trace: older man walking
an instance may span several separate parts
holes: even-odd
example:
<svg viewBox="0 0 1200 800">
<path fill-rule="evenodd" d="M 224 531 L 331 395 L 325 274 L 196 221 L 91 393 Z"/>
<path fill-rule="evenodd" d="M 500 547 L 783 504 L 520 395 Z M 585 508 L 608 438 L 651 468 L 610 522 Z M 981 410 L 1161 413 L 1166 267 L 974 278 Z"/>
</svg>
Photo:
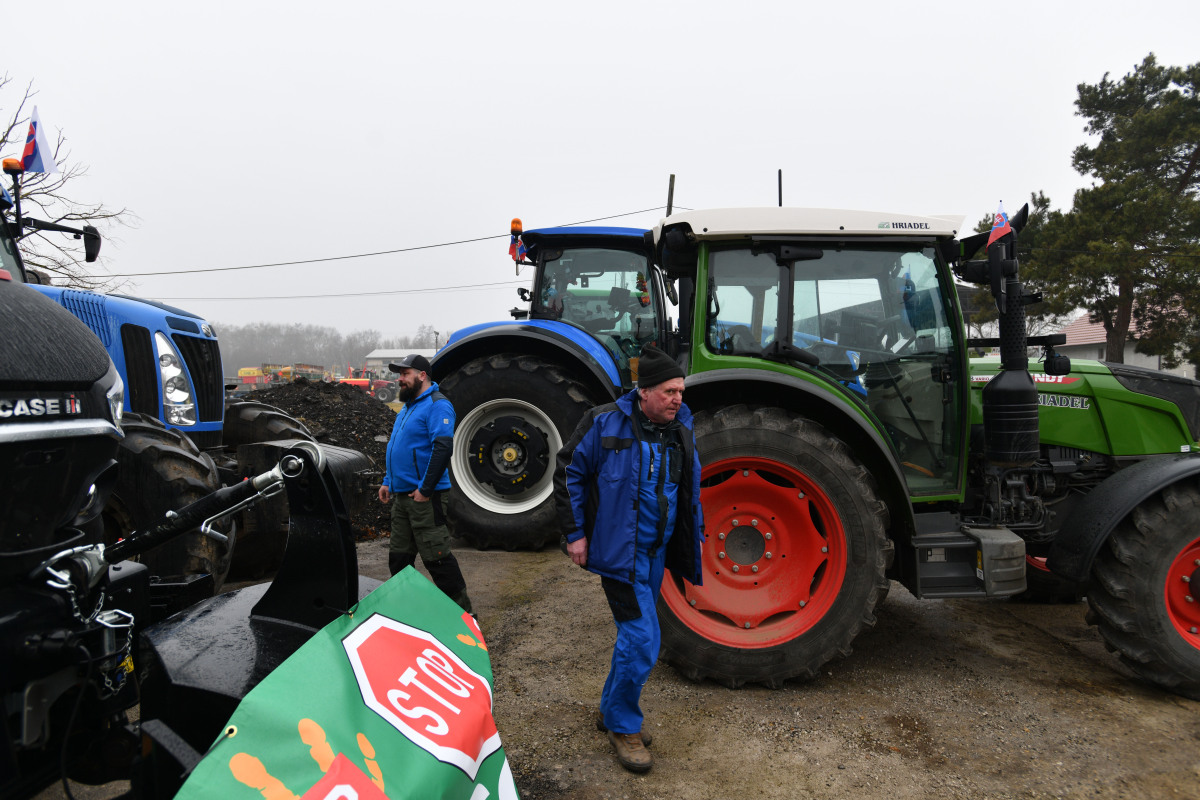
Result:
<svg viewBox="0 0 1200 800">
<path fill-rule="evenodd" d="M 661 638 L 655 606 L 665 569 L 699 586 L 703 522 L 700 501 L 700 467 L 689 408 L 683 404 L 684 372 L 673 359 L 653 346 L 644 347 L 640 356 L 637 388 L 611 403 L 588 410 L 558 457 L 555 478 L 556 506 L 571 559 L 599 576 L 618 630 L 609 673 L 603 689 L 597 726 L 607 731 L 620 765 L 634 772 L 648 772 L 654 762 L 646 747 L 651 737 L 642 731 L 641 691 L 658 657 Z"/>
</svg>

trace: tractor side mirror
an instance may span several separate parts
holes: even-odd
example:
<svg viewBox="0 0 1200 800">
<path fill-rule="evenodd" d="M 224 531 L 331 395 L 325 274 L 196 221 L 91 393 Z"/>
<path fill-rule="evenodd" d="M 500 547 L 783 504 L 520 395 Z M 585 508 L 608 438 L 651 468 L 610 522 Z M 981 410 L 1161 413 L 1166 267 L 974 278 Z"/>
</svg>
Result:
<svg viewBox="0 0 1200 800">
<path fill-rule="evenodd" d="M 82 227 L 85 253 L 85 262 L 90 263 L 97 261 L 101 246 L 101 238 L 97 230 L 94 226 L 86 225 Z"/>
</svg>

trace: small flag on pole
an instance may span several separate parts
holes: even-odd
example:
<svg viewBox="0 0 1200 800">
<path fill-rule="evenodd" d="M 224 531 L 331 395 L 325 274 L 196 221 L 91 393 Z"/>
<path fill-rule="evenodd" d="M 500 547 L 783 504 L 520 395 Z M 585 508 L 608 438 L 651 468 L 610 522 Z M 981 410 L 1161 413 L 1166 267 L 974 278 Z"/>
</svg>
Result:
<svg viewBox="0 0 1200 800">
<path fill-rule="evenodd" d="M 36 105 L 32 112 L 29 129 L 22 159 L 24 172 L 58 173 L 56 165 L 38 114 Z"/>
<path fill-rule="evenodd" d="M 517 248 L 516 257 L 518 261 L 525 259 L 528 251 L 522 237 L 517 237 Z"/>
<path fill-rule="evenodd" d="M 993 227 L 991 229 L 987 243 L 988 246 L 1005 235 L 1013 232 L 1008 216 L 1004 210 L 1002 200 L 995 215 Z"/>
</svg>

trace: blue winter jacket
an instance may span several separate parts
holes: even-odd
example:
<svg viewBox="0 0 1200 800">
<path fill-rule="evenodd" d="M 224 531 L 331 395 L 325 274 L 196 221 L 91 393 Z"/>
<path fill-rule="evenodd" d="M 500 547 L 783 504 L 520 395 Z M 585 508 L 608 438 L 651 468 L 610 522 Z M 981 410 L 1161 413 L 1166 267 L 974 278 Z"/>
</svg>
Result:
<svg viewBox="0 0 1200 800">
<path fill-rule="evenodd" d="M 560 526 L 569 542 L 588 537 L 587 569 L 600 575 L 633 584 L 635 567 L 639 477 L 642 470 L 641 429 L 633 417 L 636 389 L 611 403 L 591 409 L 582 417 L 573 435 L 558 454 L 555 478 L 555 497 Z M 685 404 L 676 415 L 684 454 L 678 492 L 675 527 L 666 547 L 666 568 L 695 585 L 701 584 L 700 556 L 703 539 L 703 518 L 700 500 L 700 463 L 695 447 L 692 414 Z"/>
<path fill-rule="evenodd" d="M 429 388 L 407 404 L 397 415 L 386 452 L 386 474 L 383 483 L 393 493 L 407 494 L 418 488 L 427 496 L 435 490 L 445 490 L 451 487 L 448 471 L 445 466 L 447 459 L 441 459 L 442 465 L 437 474 L 430 474 L 429 466 L 437 443 L 439 448 L 448 452 L 456 421 L 454 409 L 449 400 L 438 392 L 438 385 L 434 382 Z"/>
</svg>

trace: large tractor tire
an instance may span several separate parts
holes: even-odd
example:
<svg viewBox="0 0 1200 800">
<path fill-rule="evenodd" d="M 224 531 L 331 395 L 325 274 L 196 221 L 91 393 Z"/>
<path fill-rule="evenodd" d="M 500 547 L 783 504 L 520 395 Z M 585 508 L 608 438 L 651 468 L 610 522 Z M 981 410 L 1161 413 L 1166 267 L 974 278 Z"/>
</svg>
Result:
<svg viewBox="0 0 1200 800">
<path fill-rule="evenodd" d="M 552 493 L 556 454 L 573 431 L 583 412 L 596 403 L 583 386 L 553 364 L 536 357 L 502 354 L 470 361 L 439 384 L 441 390 L 454 405 L 457 420 L 451 464 L 453 487 L 449 512 L 455 535 L 480 548 L 537 549 L 560 537 Z"/>
<path fill-rule="evenodd" d="M 174 511 L 210 494 L 221 486 L 215 462 L 177 430 L 166 428 L 158 419 L 140 414 L 125 414 L 122 423 L 125 435 L 118 451 L 118 477 L 116 487 L 103 513 L 106 540 L 110 543 L 161 520 L 168 511 Z M 163 576 L 212 575 L 215 589 L 219 591 L 229 571 L 236 532 L 232 523 L 222 522 L 216 529 L 229 537 L 229 544 L 224 544 L 193 530 L 142 555 L 139 560 L 148 567 L 152 575 Z"/>
<path fill-rule="evenodd" d="M 383 386 L 376 389 L 374 393 L 375 398 L 381 402 L 386 403 L 392 402 L 396 397 L 396 391 L 391 387 Z"/>
<path fill-rule="evenodd" d="M 885 532 L 890 518 L 872 477 L 843 441 L 813 421 L 779 408 L 738 406 L 696 415 L 695 432 L 702 465 L 702 498 L 706 534 L 701 557 L 703 584 L 697 588 L 668 572 L 658 603 L 665 659 L 691 680 L 710 678 L 732 688 L 751 682 L 778 688 L 787 679 L 811 679 L 827 662 L 850 653 L 854 637 L 875 624 L 874 608 L 886 597 L 889 583 L 885 575 L 895 551 Z"/>
<path fill-rule="evenodd" d="M 281 562 L 286 545 L 289 515 L 286 493 L 280 492 L 245 509 L 239 516 L 240 535 L 235 559 L 229 574 L 231 578 L 242 580 L 257 579 L 273 571 Z M 226 452 L 236 458 L 239 446 L 294 439 L 315 441 L 314 437 L 304 424 L 277 407 L 253 401 L 230 403 L 226 408 L 223 426 L 223 442 Z M 236 468 L 239 477 L 246 477 L 269 467 L 264 463 L 243 464 L 238 461 Z"/>
<path fill-rule="evenodd" d="M 1189 699 L 1200 700 L 1200 537 L 1195 521 L 1200 517 L 1200 487 L 1195 483 L 1181 483 L 1166 488 L 1141 504 L 1117 526 L 1097 556 L 1087 597 L 1090 607 L 1089 622 L 1096 625 L 1109 650 L 1118 654 L 1125 664 L 1143 678 Z"/>
<path fill-rule="evenodd" d="M 313 435 L 305 425 L 279 408 L 254 401 L 230 403 L 225 410 L 222 439 L 224 446 L 232 452 L 240 445 L 269 441 L 296 439 L 316 441 Z"/>
</svg>

